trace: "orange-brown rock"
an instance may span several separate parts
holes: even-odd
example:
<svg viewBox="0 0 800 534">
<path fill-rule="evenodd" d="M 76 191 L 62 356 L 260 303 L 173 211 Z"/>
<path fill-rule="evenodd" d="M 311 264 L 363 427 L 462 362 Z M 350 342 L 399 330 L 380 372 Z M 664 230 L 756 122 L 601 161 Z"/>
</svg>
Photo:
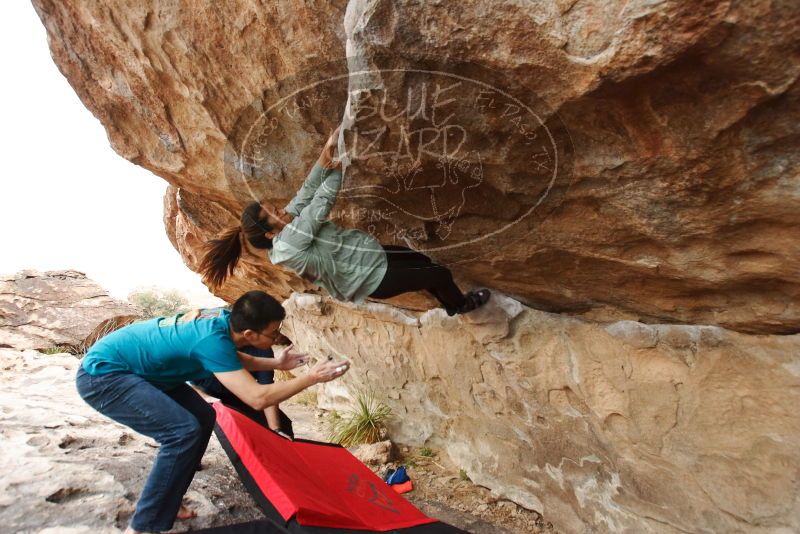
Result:
<svg viewBox="0 0 800 534">
<path fill-rule="evenodd" d="M 379 0 L 340 2 L 277 2 L 264 7 L 236 0 L 182 4 L 33 0 L 48 32 L 53 58 L 88 108 L 102 121 L 116 152 L 171 182 L 172 213 L 183 212 L 181 227 L 168 223 L 171 236 L 190 266 L 195 266 L 200 242 L 234 221 L 243 203 L 258 195 L 286 201 L 300 183 L 331 127 L 341 119 L 349 89 L 351 118 L 344 142 L 353 156 L 348 177 L 351 194 L 342 194 L 339 221 L 372 230 L 385 242 L 405 241 L 448 263 L 464 282 L 497 288 L 533 306 L 606 320 L 614 318 L 716 324 L 742 331 L 786 333 L 800 330 L 800 215 L 798 193 L 798 4 L 794 2 L 472 2 L 448 4 Z M 244 289 L 263 287 L 286 296 L 303 283 L 260 260 L 251 262 L 220 294 L 229 299 Z M 365 113 L 388 98 L 387 112 L 380 116 Z M 451 144 L 440 162 L 446 136 Z"/>
<path fill-rule="evenodd" d="M 347 169 L 334 219 L 373 233 L 385 243 L 407 243 L 449 265 L 464 285 L 490 286 L 507 311 L 454 319 L 370 303 L 357 307 L 307 295 L 292 295 L 286 327 L 301 345 L 320 357 L 334 350 L 355 360 L 347 379 L 326 385 L 321 399 L 331 407 L 365 384 L 380 388 L 403 419 L 391 436 L 403 443 L 437 443 L 476 481 L 525 506 L 544 512 L 563 532 L 792 532 L 798 530 L 798 339 L 800 328 L 800 101 L 799 3 L 795 2 L 510 1 L 414 2 L 408 0 L 284 1 L 261 5 L 233 0 L 190 3 L 32 0 L 47 28 L 54 59 L 85 104 L 104 123 L 114 150 L 171 183 L 165 202 L 166 232 L 191 269 L 197 267 L 203 241 L 236 221 L 243 204 L 257 197 L 286 202 L 293 195 L 334 124 L 345 121 L 340 147 Z M 281 296 L 312 289 L 295 275 L 270 266 L 262 252 L 247 250 L 237 275 L 217 292 L 227 300 L 259 287 Z M 394 303 L 414 310 L 429 306 L 416 295 Z"/>
</svg>

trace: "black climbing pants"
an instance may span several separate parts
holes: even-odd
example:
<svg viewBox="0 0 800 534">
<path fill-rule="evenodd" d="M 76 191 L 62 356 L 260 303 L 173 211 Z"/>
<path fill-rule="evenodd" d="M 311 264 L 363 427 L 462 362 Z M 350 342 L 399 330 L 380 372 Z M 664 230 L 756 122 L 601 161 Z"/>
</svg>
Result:
<svg viewBox="0 0 800 534">
<path fill-rule="evenodd" d="M 269 427 L 264 410 L 257 410 L 251 407 L 239 399 L 236 395 L 225 388 L 215 377 L 210 377 L 212 378 L 193 381 L 193 384 L 207 394 L 217 398 L 226 406 L 239 412 L 253 420 L 268 429 Z M 280 431 L 292 438 L 294 437 L 292 421 L 283 411 L 279 409 L 278 413 L 280 420 Z M 211 383 L 212 381 L 216 381 L 217 389 L 204 387 Z"/>
<path fill-rule="evenodd" d="M 400 246 L 383 245 L 387 258 L 387 270 L 383 279 L 375 291 L 371 293 L 370 297 L 381 299 L 393 297 L 403 293 L 426 290 L 435 297 L 447 311 L 454 311 L 464 305 L 466 300 L 464 295 L 455 283 L 451 273 L 447 268 L 435 263 L 425 255 L 408 248 Z"/>
</svg>

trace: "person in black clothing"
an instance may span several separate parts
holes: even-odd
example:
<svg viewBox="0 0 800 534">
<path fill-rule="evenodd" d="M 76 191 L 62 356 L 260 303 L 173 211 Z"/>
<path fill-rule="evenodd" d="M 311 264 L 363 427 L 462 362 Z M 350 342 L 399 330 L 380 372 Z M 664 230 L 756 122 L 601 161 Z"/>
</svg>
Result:
<svg viewBox="0 0 800 534">
<path fill-rule="evenodd" d="M 209 396 L 219 399 L 224 405 L 240 412 L 263 426 L 292 438 L 294 437 L 292 422 L 290 418 L 280 409 L 279 405 L 270 406 L 264 410 L 256 410 L 241 400 L 212 375 L 211 377 L 193 381 L 192 384 Z M 245 347 L 240 352 L 259 358 L 274 358 L 273 348 L 265 349 L 259 349 L 255 347 Z M 274 380 L 274 371 L 252 371 L 251 373 L 259 384 L 272 384 Z M 285 339 L 281 341 L 289 341 Z"/>
</svg>

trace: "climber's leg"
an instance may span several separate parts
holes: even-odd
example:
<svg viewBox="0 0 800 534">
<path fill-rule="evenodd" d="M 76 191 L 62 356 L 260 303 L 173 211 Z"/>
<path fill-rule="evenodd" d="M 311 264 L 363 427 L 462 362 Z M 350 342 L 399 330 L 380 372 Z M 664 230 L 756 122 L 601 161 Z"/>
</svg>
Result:
<svg viewBox="0 0 800 534">
<path fill-rule="evenodd" d="M 383 248 L 387 256 L 387 261 L 397 264 L 413 262 L 416 265 L 430 265 L 434 263 L 432 259 L 421 253 L 407 247 L 394 245 L 383 245 Z"/>
<path fill-rule="evenodd" d="M 432 294 L 451 315 L 461 310 L 469 303 L 454 281 L 452 275 L 448 269 L 435 263 L 425 255 L 404 247 L 388 246 L 383 248 L 387 251 L 387 271 L 380 285 L 370 296 L 381 299 L 388 298 L 404 293 L 425 290 Z"/>
</svg>

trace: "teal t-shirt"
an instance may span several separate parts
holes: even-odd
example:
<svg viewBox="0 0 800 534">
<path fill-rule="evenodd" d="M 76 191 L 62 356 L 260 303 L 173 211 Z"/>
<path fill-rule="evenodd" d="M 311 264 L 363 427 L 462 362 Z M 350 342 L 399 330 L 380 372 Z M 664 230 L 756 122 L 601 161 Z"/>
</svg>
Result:
<svg viewBox="0 0 800 534">
<path fill-rule="evenodd" d="M 230 336 L 230 312 L 223 308 L 203 309 L 197 318 L 189 319 L 183 313 L 170 317 L 160 317 L 135 323 L 115 331 L 97 341 L 89 350 L 83 360 L 82 365 L 88 374 L 95 376 L 116 372 L 126 372 L 136 374 L 155 384 L 167 386 L 208 377 L 215 372 L 224 372 L 242 369 L 235 346 Z"/>
</svg>

